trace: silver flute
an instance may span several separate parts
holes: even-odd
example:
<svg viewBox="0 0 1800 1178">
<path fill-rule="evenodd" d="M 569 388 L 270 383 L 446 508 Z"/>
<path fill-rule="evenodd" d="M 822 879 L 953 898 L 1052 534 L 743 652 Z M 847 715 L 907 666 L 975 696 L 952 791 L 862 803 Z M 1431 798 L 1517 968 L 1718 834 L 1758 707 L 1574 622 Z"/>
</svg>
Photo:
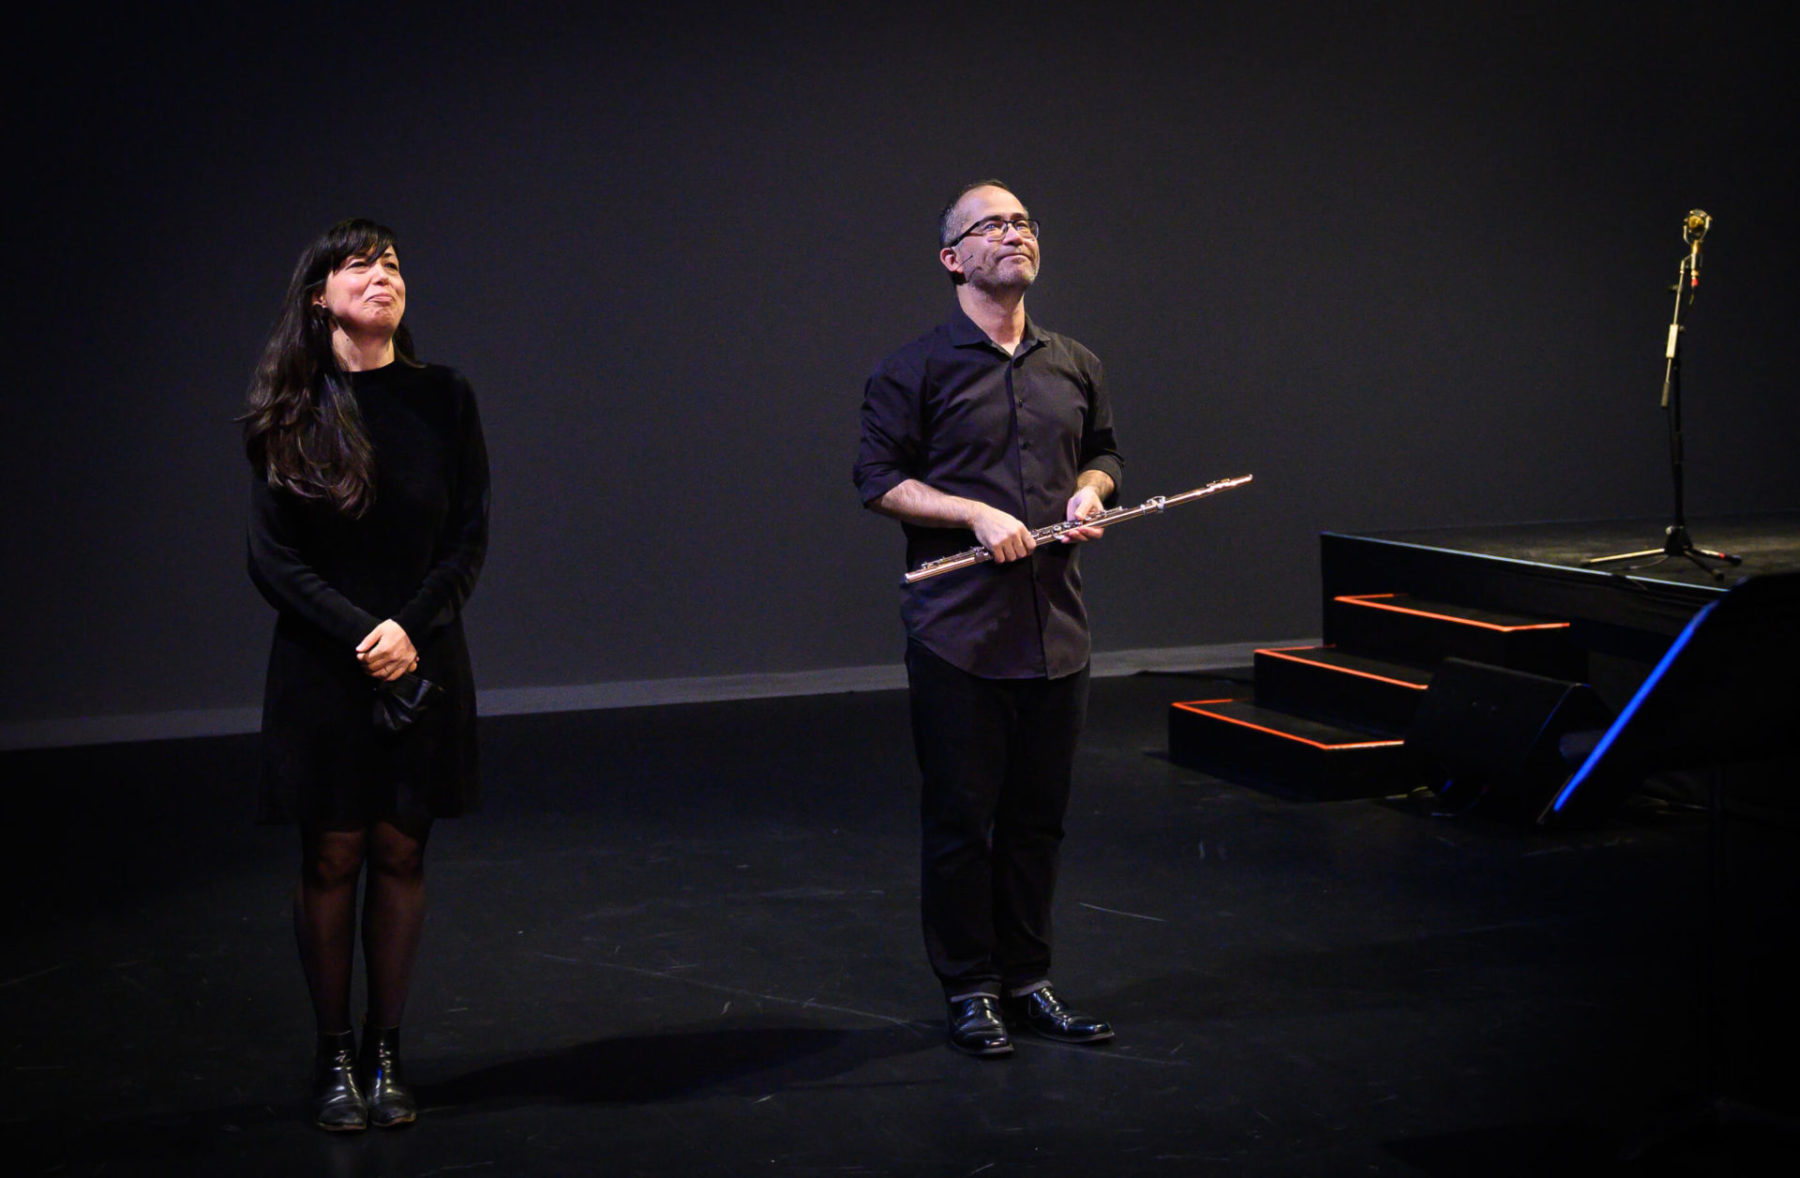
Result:
<svg viewBox="0 0 1800 1178">
<path fill-rule="evenodd" d="M 1109 527 L 1164 511 L 1252 481 L 1253 475 L 1248 474 L 1214 481 L 1202 487 L 1172 496 L 1156 496 L 1135 507 L 1111 509 L 1085 520 L 1068 520 L 1031 531 L 1032 540 L 1039 545 L 1054 541 L 1071 530 L 1087 527 Z M 910 584 L 993 560 L 992 552 L 986 546 L 976 546 L 962 552 L 927 562 L 905 575 L 903 583 Z"/>
</svg>

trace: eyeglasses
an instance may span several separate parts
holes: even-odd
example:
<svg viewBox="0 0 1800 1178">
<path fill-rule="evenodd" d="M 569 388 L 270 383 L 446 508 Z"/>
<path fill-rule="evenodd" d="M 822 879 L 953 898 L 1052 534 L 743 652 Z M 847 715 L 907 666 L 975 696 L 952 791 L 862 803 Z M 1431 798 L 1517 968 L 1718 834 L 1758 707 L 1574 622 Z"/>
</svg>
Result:
<svg viewBox="0 0 1800 1178">
<path fill-rule="evenodd" d="M 967 237 L 978 234 L 991 241 L 1001 241 L 1009 230 L 1014 231 L 1022 237 L 1039 238 L 1041 226 L 1038 220 L 1021 217 L 1010 219 L 992 217 L 978 221 L 948 243 L 945 248 L 955 245 Z"/>
</svg>

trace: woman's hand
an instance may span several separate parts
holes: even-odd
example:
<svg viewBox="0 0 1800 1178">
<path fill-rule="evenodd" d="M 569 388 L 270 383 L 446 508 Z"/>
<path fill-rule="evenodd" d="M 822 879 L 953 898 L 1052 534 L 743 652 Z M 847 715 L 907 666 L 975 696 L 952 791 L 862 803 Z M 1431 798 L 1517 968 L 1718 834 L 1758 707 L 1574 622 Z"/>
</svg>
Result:
<svg viewBox="0 0 1800 1178">
<path fill-rule="evenodd" d="M 384 681 L 391 681 L 418 667 L 418 656 L 410 638 L 399 624 L 391 619 L 382 622 L 356 646 L 356 656 L 371 676 Z"/>
</svg>

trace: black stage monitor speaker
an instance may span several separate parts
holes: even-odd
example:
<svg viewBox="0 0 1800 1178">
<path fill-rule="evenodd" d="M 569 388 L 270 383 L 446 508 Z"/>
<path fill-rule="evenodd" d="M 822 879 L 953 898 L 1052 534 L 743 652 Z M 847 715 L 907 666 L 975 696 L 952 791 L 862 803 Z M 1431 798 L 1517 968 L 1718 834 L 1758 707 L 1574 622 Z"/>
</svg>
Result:
<svg viewBox="0 0 1800 1178">
<path fill-rule="evenodd" d="M 1606 728 L 1613 716 L 1588 685 L 1451 657 L 1438 667 L 1406 739 L 1407 752 L 1446 779 L 1441 793 L 1454 802 L 1528 822 L 1542 812 L 1571 774 L 1558 743 L 1568 734 Z"/>
</svg>

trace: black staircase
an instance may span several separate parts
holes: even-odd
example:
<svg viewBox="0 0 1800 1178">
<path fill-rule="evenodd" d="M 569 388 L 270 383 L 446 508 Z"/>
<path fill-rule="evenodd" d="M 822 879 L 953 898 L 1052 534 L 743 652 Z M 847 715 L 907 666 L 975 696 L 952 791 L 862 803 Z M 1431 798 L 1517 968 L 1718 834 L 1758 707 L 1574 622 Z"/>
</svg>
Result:
<svg viewBox="0 0 1800 1178">
<path fill-rule="evenodd" d="M 1255 652 L 1253 699 L 1204 699 L 1173 703 L 1169 713 L 1170 758 L 1187 767 L 1287 795 L 1321 799 L 1380 796 L 1405 791 L 1420 782 L 1418 771 L 1404 754 L 1405 737 L 1438 665 L 1449 656 L 1562 679 L 1584 680 L 1586 653 L 1572 641 L 1569 621 L 1515 614 L 1448 601 L 1426 600 L 1398 592 L 1341 594 L 1325 600 L 1324 646 L 1268 649 Z"/>
</svg>

